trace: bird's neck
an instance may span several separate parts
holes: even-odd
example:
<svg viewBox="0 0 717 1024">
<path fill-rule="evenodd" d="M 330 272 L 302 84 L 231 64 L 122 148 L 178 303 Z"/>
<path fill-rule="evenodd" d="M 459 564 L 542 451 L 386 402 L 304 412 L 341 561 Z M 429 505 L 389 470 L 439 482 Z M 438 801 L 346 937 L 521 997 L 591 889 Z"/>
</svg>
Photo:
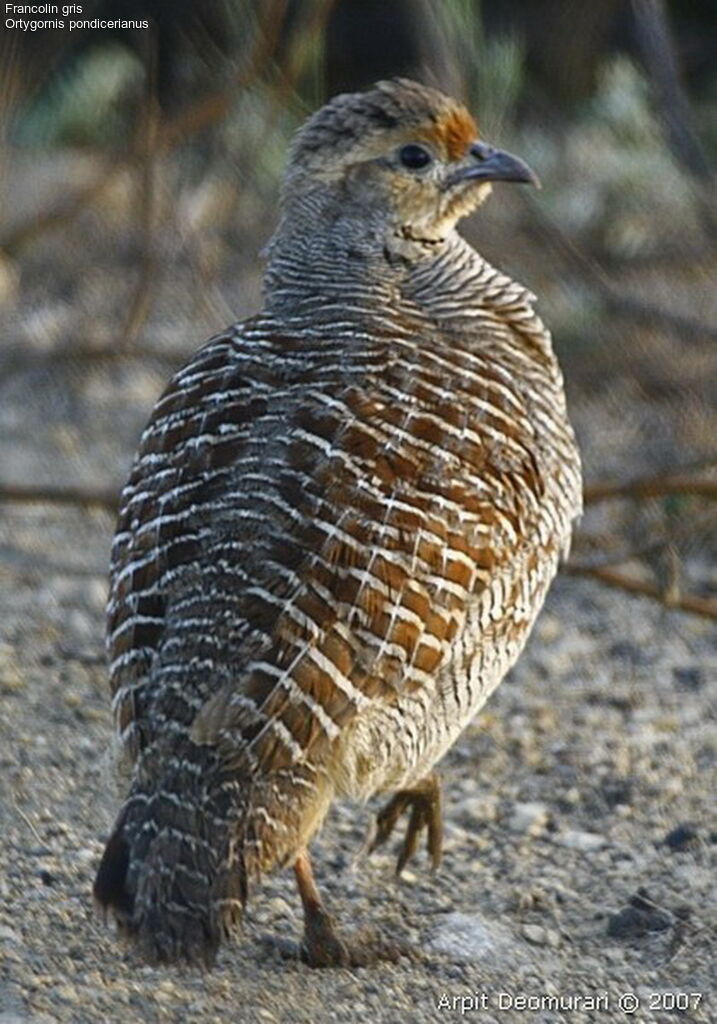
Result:
<svg viewBox="0 0 717 1024">
<path fill-rule="evenodd" d="M 430 245 L 397 232 L 386 211 L 375 205 L 367 215 L 366 206 L 356 207 L 335 194 L 318 192 L 306 194 L 285 208 L 279 227 L 268 247 L 268 266 L 265 281 L 265 308 L 268 313 L 293 321 L 355 323 L 375 318 L 378 310 L 401 312 L 418 326 L 425 321 L 464 337 L 464 344 L 480 343 L 480 323 L 501 321 L 521 333 L 522 343 L 535 359 L 553 370 L 554 362 L 549 336 L 532 306 L 534 297 L 524 287 L 487 263 L 456 231 L 450 231 L 446 238 Z"/>
<path fill-rule="evenodd" d="M 279 226 L 267 249 L 268 263 L 265 279 L 265 303 L 267 312 L 293 317 L 314 313 L 320 307 L 344 304 L 349 310 L 364 305 L 369 309 L 395 300 L 402 271 L 388 264 L 383 250 L 387 215 L 377 208 L 368 214 L 349 203 L 342 205 L 340 196 L 317 191 L 303 196 L 285 207 Z"/>
</svg>

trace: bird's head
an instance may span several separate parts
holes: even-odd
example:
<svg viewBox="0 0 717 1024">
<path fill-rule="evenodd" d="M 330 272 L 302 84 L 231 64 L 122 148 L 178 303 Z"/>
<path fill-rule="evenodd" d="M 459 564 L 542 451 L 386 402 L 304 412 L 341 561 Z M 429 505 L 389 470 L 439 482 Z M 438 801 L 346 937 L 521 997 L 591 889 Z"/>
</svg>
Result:
<svg viewBox="0 0 717 1024">
<path fill-rule="evenodd" d="M 381 82 L 365 93 L 338 95 L 306 122 L 293 143 L 286 179 L 285 199 L 327 191 L 335 197 L 335 209 L 377 214 L 385 219 L 388 247 L 411 250 L 415 255 L 430 251 L 445 238 L 461 218 L 471 213 L 488 195 L 493 181 L 539 183 L 535 174 L 521 159 L 481 141 L 475 121 L 463 106 L 439 92 L 404 78 Z"/>
</svg>

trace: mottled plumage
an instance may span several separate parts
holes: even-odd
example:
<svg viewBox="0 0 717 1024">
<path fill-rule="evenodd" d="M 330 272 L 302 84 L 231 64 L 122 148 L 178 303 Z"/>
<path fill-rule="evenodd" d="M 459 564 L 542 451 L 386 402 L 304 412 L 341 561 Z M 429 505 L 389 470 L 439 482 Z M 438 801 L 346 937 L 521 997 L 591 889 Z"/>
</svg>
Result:
<svg viewBox="0 0 717 1024">
<path fill-rule="evenodd" d="M 113 706 L 131 787 L 99 870 L 94 892 L 151 960 L 212 959 L 220 938 L 238 921 L 249 881 L 274 868 L 295 862 L 308 922 L 314 912 L 304 852 L 334 797 L 364 800 L 376 793 L 417 790 L 519 655 L 569 541 L 572 521 L 580 511 L 580 463 L 566 414 L 561 375 L 530 293 L 491 266 L 454 232 L 455 222 L 484 199 L 490 180 L 530 180 L 525 164 L 476 143 L 476 126 L 463 108 L 433 90 L 399 79 L 362 94 L 339 97 L 312 117 L 293 144 L 280 225 L 270 247 L 264 312 L 211 339 L 175 377 L 153 411 L 122 498 L 112 558 L 108 635 Z M 427 167 L 405 168 L 402 147 L 414 145 L 430 154 Z M 351 955 L 317 954 L 308 938 L 310 962 L 347 962 Z"/>
</svg>

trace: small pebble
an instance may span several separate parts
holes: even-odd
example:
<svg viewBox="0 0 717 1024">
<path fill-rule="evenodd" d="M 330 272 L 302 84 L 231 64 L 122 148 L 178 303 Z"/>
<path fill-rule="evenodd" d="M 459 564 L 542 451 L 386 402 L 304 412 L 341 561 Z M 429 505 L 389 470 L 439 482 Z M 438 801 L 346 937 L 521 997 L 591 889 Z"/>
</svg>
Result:
<svg viewBox="0 0 717 1024">
<path fill-rule="evenodd" d="M 683 823 L 671 830 L 666 836 L 663 843 L 673 851 L 678 852 L 693 847 L 696 843 L 698 839 L 698 833 L 696 827 L 689 823 Z"/>
<path fill-rule="evenodd" d="M 557 836 L 557 841 L 563 846 L 572 849 L 578 850 L 582 852 L 588 852 L 597 850 L 607 845 L 607 841 L 604 836 L 597 833 L 569 830 Z"/>
<path fill-rule="evenodd" d="M 477 914 L 469 914 L 461 912 L 453 912 L 443 916 L 441 922 L 432 932 L 428 944 L 432 951 L 459 961 L 477 961 L 497 965 L 503 963 L 516 953 L 516 944 L 508 929 L 501 925 L 490 921 Z"/>
<path fill-rule="evenodd" d="M 639 938 L 649 932 L 666 930 L 671 924 L 671 917 L 666 913 L 658 910 L 650 911 L 644 911 L 630 905 L 609 918 L 607 932 L 609 936 L 617 938 Z"/>
<path fill-rule="evenodd" d="M 674 667 L 672 671 L 674 684 L 678 690 L 697 691 L 703 686 L 703 674 L 699 667 Z"/>
<path fill-rule="evenodd" d="M 660 908 L 645 889 L 641 887 L 630 899 L 630 905 L 609 917 L 607 932 L 609 936 L 621 938 L 638 938 L 649 932 L 667 930 L 673 923 L 672 915 L 667 911 Z"/>
<path fill-rule="evenodd" d="M 294 909 L 287 900 L 281 897 L 274 897 L 268 901 L 267 907 L 267 911 L 270 917 L 285 917 L 292 918 L 296 915 Z"/>
<path fill-rule="evenodd" d="M 546 931 L 542 926 L 534 924 L 525 924 L 522 928 L 522 934 L 531 944 L 541 946 L 547 944 L 547 936 Z"/>
<path fill-rule="evenodd" d="M 498 799 L 492 795 L 484 795 L 463 800 L 460 806 L 460 810 L 465 820 L 471 824 L 481 824 L 496 821 L 498 813 Z"/>
<path fill-rule="evenodd" d="M 549 810 L 543 803 L 532 802 L 534 803 L 520 803 L 516 804 L 508 822 L 509 827 L 513 832 L 535 836 L 544 831 L 549 821 Z"/>
</svg>

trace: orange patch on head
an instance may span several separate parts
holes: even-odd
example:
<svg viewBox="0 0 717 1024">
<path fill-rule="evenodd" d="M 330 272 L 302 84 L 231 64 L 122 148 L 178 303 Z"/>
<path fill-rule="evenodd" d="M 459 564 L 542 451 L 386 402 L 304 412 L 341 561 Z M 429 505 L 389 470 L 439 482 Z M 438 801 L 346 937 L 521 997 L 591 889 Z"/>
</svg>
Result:
<svg viewBox="0 0 717 1024">
<path fill-rule="evenodd" d="M 466 155 L 469 147 L 478 137 L 478 129 L 474 120 L 468 112 L 462 107 L 454 107 L 439 117 L 430 133 L 431 139 L 444 150 L 450 160 L 458 160 Z"/>
</svg>

